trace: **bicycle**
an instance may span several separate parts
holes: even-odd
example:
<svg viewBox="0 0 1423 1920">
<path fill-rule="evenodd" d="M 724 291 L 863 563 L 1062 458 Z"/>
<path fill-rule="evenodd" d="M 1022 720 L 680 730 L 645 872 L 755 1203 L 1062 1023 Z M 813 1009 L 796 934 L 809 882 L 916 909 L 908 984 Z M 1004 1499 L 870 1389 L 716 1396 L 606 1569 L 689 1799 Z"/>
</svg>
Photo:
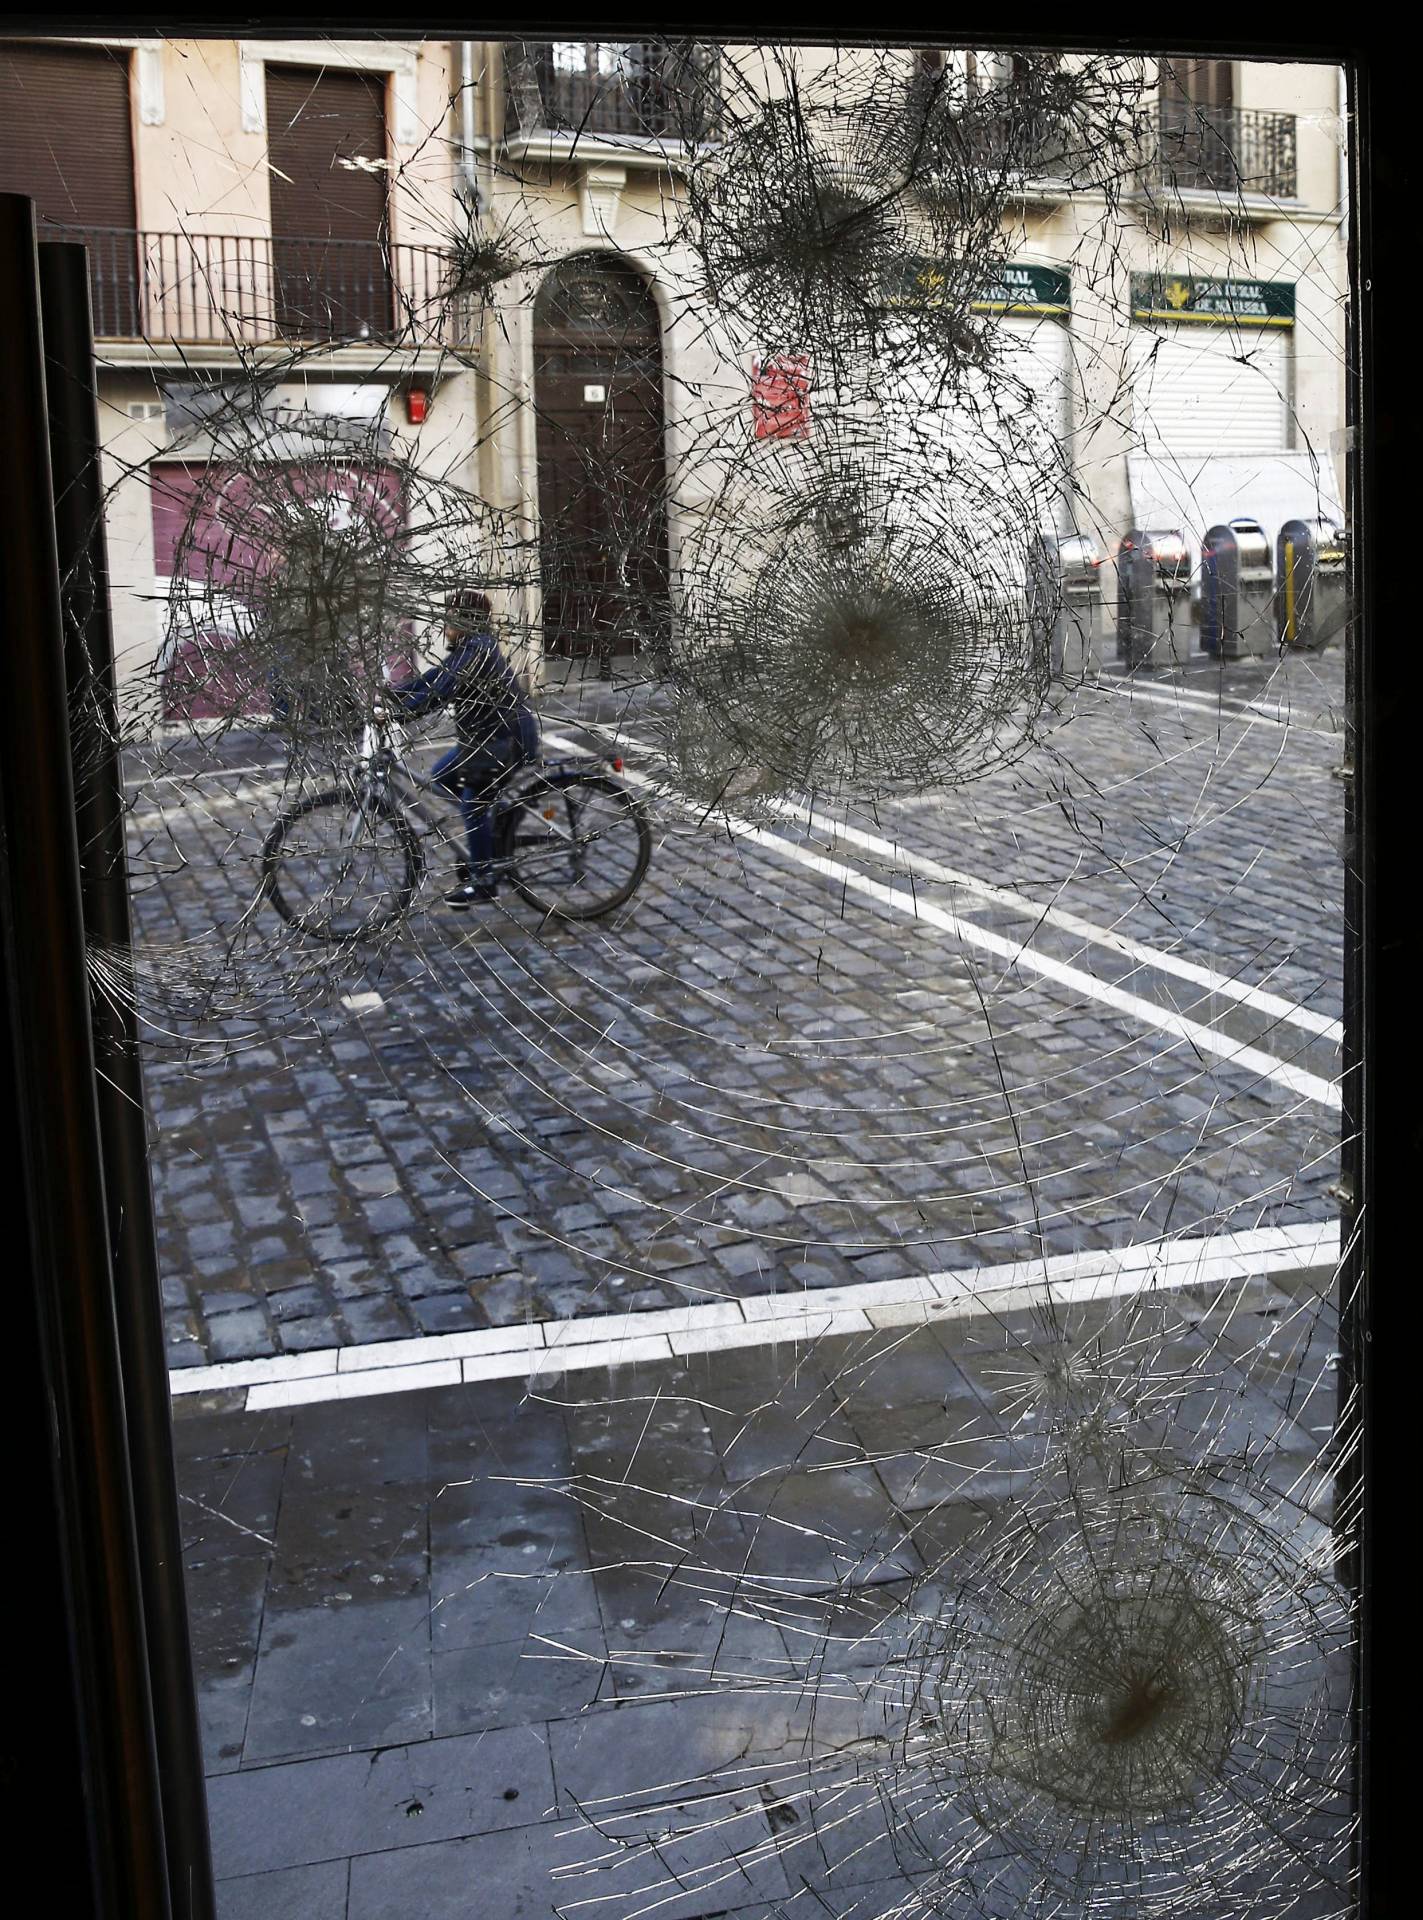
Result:
<svg viewBox="0 0 1423 1920">
<path fill-rule="evenodd" d="M 409 767 L 390 716 L 380 709 L 363 728 L 358 756 L 349 776 L 282 813 L 265 837 L 261 859 L 262 893 L 291 928 L 311 938 L 344 944 L 371 941 L 406 917 L 428 869 L 423 841 L 431 832 L 443 842 L 458 845 L 457 870 L 466 871 L 462 846 L 422 804 L 422 793 L 458 807 L 452 796 Z M 623 762 L 588 759 L 519 763 L 498 785 L 493 798 L 495 882 L 506 879 L 522 899 L 549 917 L 571 921 L 600 919 L 624 904 L 640 885 L 650 863 L 653 839 L 645 807 L 615 776 Z"/>
</svg>

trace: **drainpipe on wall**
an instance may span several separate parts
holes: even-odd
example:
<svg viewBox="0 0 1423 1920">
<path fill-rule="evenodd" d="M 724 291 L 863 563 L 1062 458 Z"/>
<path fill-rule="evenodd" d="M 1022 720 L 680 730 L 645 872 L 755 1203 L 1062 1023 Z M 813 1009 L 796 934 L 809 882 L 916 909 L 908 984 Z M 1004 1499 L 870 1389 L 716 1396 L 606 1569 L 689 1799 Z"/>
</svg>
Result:
<svg viewBox="0 0 1423 1920">
<path fill-rule="evenodd" d="M 1351 106 L 1347 68 L 1340 66 L 1337 70 L 1337 96 L 1339 127 L 1338 177 L 1339 241 L 1343 256 L 1346 286 L 1349 272 L 1351 211 L 1350 204 L 1350 157 L 1352 142 L 1349 116 Z M 1348 457 L 1351 450 L 1351 432 L 1347 425 L 1337 437 L 1340 444 L 1340 466 L 1343 472 L 1341 496 L 1346 522 L 1351 519 L 1353 510 L 1352 487 L 1353 462 Z M 1340 415 L 1347 420 L 1347 384 Z"/>
<path fill-rule="evenodd" d="M 476 171 L 475 140 L 474 43 L 464 40 L 460 44 L 460 186 L 468 204 L 484 210 Z"/>
<path fill-rule="evenodd" d="M 461 190 L 465 203 L 485 219 L 493 213 L 495 123 L 499 106 L 490 89 L 486 89 L 485 151 L 481 156 L 476 145 L 475 42 L 460 42 L 461 156 L 460 162 Z M 531 359 L 526 361 L 519 347 L 528 339 L 527 325 L 515 324 L 509 346 L 518 357 L 520 369 L 514 384 L 523 399 L 514 416 L 515 454 L 518 520 L 522 537 L 530 546 L 538 535 L 533 506 L 537 458 Z M 537 611 L 537 593 L 530 585 L 522 591 L 522 616 L 531 626 Z M 541 678 L 541 656 L 532 648 L 526 675 L 535 686 Z M 497 497 L 502 490 L 496 479 L 493 491 Z"/>
<path fill-rule="evenodd" d="M 1347 233 L 1349 214 L 1349 114 L 1350 108 L 1347 70 L 1342 66 L 1337 69 L 1337 94 L 1340 135 L 1338 166 L 1338 190 L 1339 208 L 1344 229 Z"/>
</svg>

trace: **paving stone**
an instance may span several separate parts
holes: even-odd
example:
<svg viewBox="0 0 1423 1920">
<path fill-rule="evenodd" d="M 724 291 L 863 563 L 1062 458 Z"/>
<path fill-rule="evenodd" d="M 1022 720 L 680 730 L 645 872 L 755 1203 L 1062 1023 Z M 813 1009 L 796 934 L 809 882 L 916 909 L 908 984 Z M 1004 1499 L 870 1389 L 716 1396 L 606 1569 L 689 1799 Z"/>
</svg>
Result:
<svg viewBox="0 0 1423 1920">
<path fill-rule="evenodd" d="M 535 1291 L 524 1277 L 516 1272 L 473 1283 L 468 1291 L 479 1312 L 494 1326 L 520 1325 L 544 1317 L 543 1309 Z"/>
<path fill-rule="evenodd" d="M 269 1604 L 264 1616 L 243 1749 L 244 1766 L 289 1758 L 300 1754 L 386 1747 L 404 1740 L 427 1738 L 433 1730 L 428 1605 L 423 1590 L 415 1595 L 371 1601 L 365 1594 L 340 1604 L 340 1593 L 330 1595 L 328 1604 L 303 1608 Z M 337 1576 L 350 1579 L 358 1595 L 360 1574 Z"/>
<path fill-rule="evenodd" d="M 552 1804 L 554 1791 L 547 1746 L 531 1729 L 523 1727 L 245 1770 L 210 1781 L 209 1802 L 215 1871 L 220 1879 L 355 1855 L 387 1856 L 449 1837 L 495 1832 L 537 1821 Z M 408 1910 L 423 1913 L 422 1903 L 412 1898 Z"/>
<path fill-rule="evenodd" d="M 199 1546 L 184 1555 L 184 1575 L 205 1772 L 209 1775 L 234 1771 L 240 1766 L 249 1717 L 268 1570 L 266 1554 L 212 1555 Z"/>
<path fill-rule="evenodd" d="M 217 1920 L 346 1920 L 349 1870 L 346 1860 L 256 1874 L 217 1882 Z"/>
<path fill-rule="evenodd" d="M 455 1246 L 449 1249 L 449 1258 L 456 1271 L 470 1280 L 481 1280 L 510 1271 L 512 1267 L 511 1256 L 502 1242 L 495 1243 L 484 1242 L 476 1244 Z"/>
<path fill-rule="evenodd" d="M 341 1318 L 349 1342 L 359 1345 L 375 1343 L 410 1336 L 414 1330 L 414 1323 L 407 1309 L 389 1298 L 378 1296 L 344 1300 L 341 1309 Z"/>
<path fill-rule="evenodd" d="M 600 1819 L 597 1831 L 531 1828 L 429 1847 L 405 1862 L 402 1877 L 388 1855 L 353 1862 L 349 1920 L 371 1920 L 391 1910 L 389 1902 L 411 1899 L 430 1920 L 458 1920 L 467 1913 L 470 1885 L 499 1888 L 501 1920 L 543 1920 L 568 1902 L 592 1896 L 609 1900 L 609 1912 L 635 1912 L 648 1900 L 665 1920 L 702 1920 L 723 1914 L 729 1884 L 740 1897 L 767 1897 L 779 1902 L 789 1891 L 785 1871 L 768 1842 L 769 1830 L 763 1806 L 750 1794 L 730 1804 L 721 1823 L 709 1827 L 703 1806 L 671 1806 L 653 1822 L 637 1812 Z"/>
<path fill-rule="evenodd" d="M 389 1281 L 385 1272 L 368 1260 L 342 1260 L 331 1265 L 325 1272 L 325 1278 L 335 1299 L 342 1301 L 360 1299 L 389 1290 Z"/>
<path fill-rule="evenodd" d="M 422 1333 L 434 1334 L 464 1331 L 485 1323 L 483 1317 L 475 1309 L 468 1293 L 461 1291 L 424 1295 L 409 1301 L 409 1312 Z"/>
<path fill-rule="evenodd" d="M 435 1652 L 432 1665 L 435 1727 L 437 1737 L 575 1716 L 593 1704 L 611 1684 L 601 1629 L 562 1628 L 556 1636 L 557 1646 L 531 1637 Z"/>
<path fill-rule="evenodd" d="M 179 1519 L 185 1554 L 226 1562 L 239 1557 L 270 1557 L 285 1467 L 285 1452 L 278 1448 L 265 1448 L 232 1456 L 196 1458 L 186 1453 L 180 1483 Z"/>
<path fill-rule="evenodd" d="M 215 1316 L 209 1320 L 207 1344 L 212 1359 L 216 1361 L 252 1357 L 273 1350 L 267 1315 L 255 1306 L 245 1308 Z"/>
<path fill-rule="evenodd" d="M 340 1336 L 336 1319 L 331 1314 L 319 1314 L 310 1316 L 288 1319 L 277 1316 L 278 1339 L 284 1352 L 322 1351 L 340 1345 Z"/>
<path fill-rule="evenodd" d="M 278 1287 L 264 1284 L 269 1310 L 278 1322 L 290 1319 L 301 1319 L 323 1310 L 327 1304 L 327 1298 L 322 1289 L 303 1276 L 292 1284 L 284 1284 Z M 268 1269 L 263 1275 L 264 1283 L 272 1270 Z"/>
</svg>

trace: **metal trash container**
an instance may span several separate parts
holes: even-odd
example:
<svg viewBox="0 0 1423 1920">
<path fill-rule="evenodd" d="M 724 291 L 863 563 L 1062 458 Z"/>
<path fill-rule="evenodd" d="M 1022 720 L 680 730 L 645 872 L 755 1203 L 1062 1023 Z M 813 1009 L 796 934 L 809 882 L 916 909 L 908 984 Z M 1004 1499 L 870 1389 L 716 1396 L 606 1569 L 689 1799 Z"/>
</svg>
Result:
<svg viewBox="0 0 1423 1920">
<path fill-rule="evenodd" d="M 1274 575 L 1268 538 L 1259 523 L 1244 517 L 1208 529 L 1202 543 L 1200 646 L 1210 655 L 1224 659 L 1264 656 L 1275 652 Z"/>
<path fill-rule="evenodd" d="M 1319 650 L 1342 637 L 1349 618 L 1346 533 L 1330 519 L 1290 520 L 1281 527 L 1277 542 L 1276 595 L 1276 626 L 1281 649 Z"/>
<path fill-rule="evenodd" d="M 1146 666 L 1158 667 L 1183 664 L 1187 658 L 1186 613 L 1190 581 L 1190 556 L 1184 533 L 1181 529 L 1129 530 L 1118 550 L 1117 655 L 1131 668 Z"/>
<path fill-rule="evenodd" d="M 1087 536 L 1042 534 L 1033 542 L 1029 559 L 1029 614 L 1035 648 L 1046 649 L 1052 678 L 1070 685 L 1097 677 L 1101 664 L 1104 613 L 1099 571 L 1103 559 L 1094 541 Z"/>
</svg>

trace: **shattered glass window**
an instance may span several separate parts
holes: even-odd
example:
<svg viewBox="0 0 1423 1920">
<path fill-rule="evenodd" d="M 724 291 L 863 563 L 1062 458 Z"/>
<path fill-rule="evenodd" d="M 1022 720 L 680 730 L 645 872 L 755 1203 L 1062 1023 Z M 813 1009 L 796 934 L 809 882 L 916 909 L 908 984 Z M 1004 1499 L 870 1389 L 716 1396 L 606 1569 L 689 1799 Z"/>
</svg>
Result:
<svg viewBox="0 0 1423 1920">
<path fill-rule="evenodd" d="M 7 40 L 0 52 L 0 185 L 35 196 L 43 232 L 89 248 L 135 943 L 91 953 L 95 991 L 131 1002 L 141 1026 L 191 1608 L 222 1911 L 943 1920 L 1341 1917 L 1352 1911 L 1356 1431 L 1341 1083 L 1348 574 L 1345 77 L 1328 65 L 985 49 L 411 40 Z"/>
</svg>

